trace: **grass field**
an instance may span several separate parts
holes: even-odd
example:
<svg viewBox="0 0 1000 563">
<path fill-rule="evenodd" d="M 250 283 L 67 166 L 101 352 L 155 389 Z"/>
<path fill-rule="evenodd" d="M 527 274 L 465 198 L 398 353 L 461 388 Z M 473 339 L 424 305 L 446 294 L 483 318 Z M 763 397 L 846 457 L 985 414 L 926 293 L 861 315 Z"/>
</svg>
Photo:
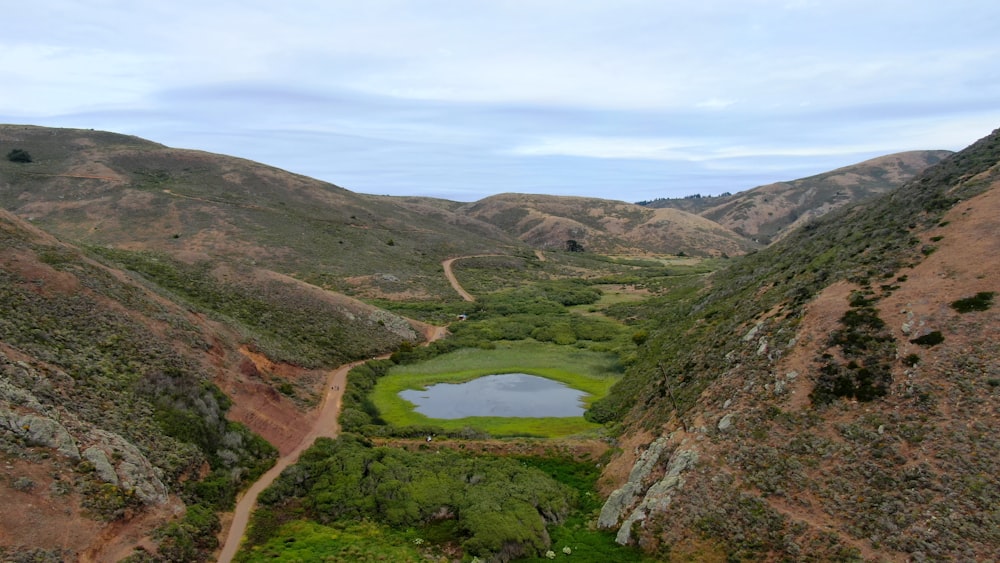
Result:
<svg viewBox="0 0 1000 563">
<path fill-rule="evenodd" d="M 432 419 L 414 411 L 412 404 L 399 397 L 398 393 L 407 389 L 423 389 L 435 383 L 460 383 L 487 375 L 501 373 L 525 373 L 552 379 L 589 394 L 584 400 L 586 405 L 606 395 L 612 384 L 621 376 L 621 369 L 614 355 L 597 353 L 577 348 L 527 341 L 523 342 L 499 342 L 494 350 L 462 349 L 421 363 L 394 367 L 387 376 L 380 379 L 372 394 L 373 401 L 383 419 L 388 423 L 398 427 L 432 424 L 448 430 L 458 430 L 469 427 L 484 431 L 494 436 L 517 436 L 560 437 L 598 431 L 600 425 L 589 422 L 580 417 L 539 418 L 473 417 L 458 419 Z"/>
</svg>

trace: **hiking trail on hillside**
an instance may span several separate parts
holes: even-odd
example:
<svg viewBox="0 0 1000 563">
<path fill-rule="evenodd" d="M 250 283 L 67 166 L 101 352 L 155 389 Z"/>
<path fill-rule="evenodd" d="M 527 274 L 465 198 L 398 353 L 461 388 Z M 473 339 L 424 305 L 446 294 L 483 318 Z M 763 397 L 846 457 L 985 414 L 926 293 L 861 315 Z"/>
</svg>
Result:
<svg viewBox="0 0 1000 563">
<path fill-rule="evenodd" d="M 331 371 L 326 382 L 326 392 L 319 408 L 319 414 L 311 429 L 291 452 L 280 457 L 272 468 L 265 473 L 244 492 L 238 500 L 232 516 L 227 535 L 217 560 L 222 563 L 229 563 L 238 552 L 259 494 L 274 482 L 283 470 L 297 461 L 302 452 L 311 446 L 320 437 L 336 438 L 339 433 L 338 419 L 342 398 L 346 385 L 348 372 L 353 368 L 370 360 L 360 360 L 340 366 Z M 438 326 L 428 325 L 425 332 L 426 344 L 444 337 L 447 333 L 447 328 Z M 387 359 L 391 354 L 386 354 L 373 359 Z"/>
</svg>

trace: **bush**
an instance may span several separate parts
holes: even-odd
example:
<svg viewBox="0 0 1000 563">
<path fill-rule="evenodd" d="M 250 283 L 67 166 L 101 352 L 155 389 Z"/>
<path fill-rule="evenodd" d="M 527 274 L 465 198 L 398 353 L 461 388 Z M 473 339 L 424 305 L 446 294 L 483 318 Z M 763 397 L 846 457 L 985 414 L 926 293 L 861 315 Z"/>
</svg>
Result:
<svg viewBox="0 0 1000 563">
<path fill-rule="evenodd" d="M 995 292 L 980 292 L 973 296 L 957 300 L 951 303 L 951 307 L 960 313 L 966 313 L 974 311 L 987 311 L 992 305 Z"/>
<path fill-rule="evenodd" d="M 13 162 L 22 163 L 29 163 L 33 161 L 32 157 L 30 155 L 27 151 L 17 148 L 19 149 L 14 149 L 7 153 L 6 157 L 9 161 Z"/>
<path fill-rule="evenodd" d="M 917 338 L 910 340 L 910 342 L 919 345 L 929 347 L 937 345 L 944 341 L 944 337 L 940 331 L 934 331 Z"/>
</svg>

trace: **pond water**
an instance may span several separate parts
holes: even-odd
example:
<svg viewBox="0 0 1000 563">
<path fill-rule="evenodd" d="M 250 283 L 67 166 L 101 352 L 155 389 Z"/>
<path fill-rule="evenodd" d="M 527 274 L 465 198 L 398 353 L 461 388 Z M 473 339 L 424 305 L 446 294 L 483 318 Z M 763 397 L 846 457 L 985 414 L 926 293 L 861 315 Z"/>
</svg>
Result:
<svg viewBox="0 0 1000 563">
<path fill-rule="evenodd" d="M 399 396 L 415 405 L 415 411 L 431 418 L 452 419 L 480 416 L 507 417 L 583 417 L 584 407 L 582 400 L 587 394 L 562 383 L 541 377 L 520 373 L 509 373 L 484 376 L 461 384 L 437 384 L 429 386 L 424 390 L 407 390 L 400 392 Z"/>
</svg>

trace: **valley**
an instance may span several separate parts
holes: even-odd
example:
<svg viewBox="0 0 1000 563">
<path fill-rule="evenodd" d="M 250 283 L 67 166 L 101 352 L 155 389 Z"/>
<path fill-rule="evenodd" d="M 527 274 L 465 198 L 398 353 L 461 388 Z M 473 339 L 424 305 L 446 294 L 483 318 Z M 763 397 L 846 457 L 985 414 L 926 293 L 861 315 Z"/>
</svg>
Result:
<svg viewBox="0 0 1000 563">
<path fill-rule="evenodd" d="M 365 195 L 248 161 L 168 147 L 111 133 L 5 125 L 0 131 L 35 156 L 33 163 L 0 162 L 0 462 L 6 470 L 0 489 L 9 509 L 0 511 L 0 559 L 14 561 L 323 560 L 580 561 L 871 560 L 987 560 L 999 548 L 1000 444 L 989 429 L 1000 423 L 1000 318 L 993 304 L 1000 272 L 1000 132 L 955 153 L 918 151 L 724 197 L 636 203 L 504 193 L 475 203 Z M 553 379 L 585 393 L 583 416 L 432 418 L 419 413 L 399 393 L 498 373 L 523 373 Z M 50 534 L 78 527 L 88 534 Z"/>
</svg>

